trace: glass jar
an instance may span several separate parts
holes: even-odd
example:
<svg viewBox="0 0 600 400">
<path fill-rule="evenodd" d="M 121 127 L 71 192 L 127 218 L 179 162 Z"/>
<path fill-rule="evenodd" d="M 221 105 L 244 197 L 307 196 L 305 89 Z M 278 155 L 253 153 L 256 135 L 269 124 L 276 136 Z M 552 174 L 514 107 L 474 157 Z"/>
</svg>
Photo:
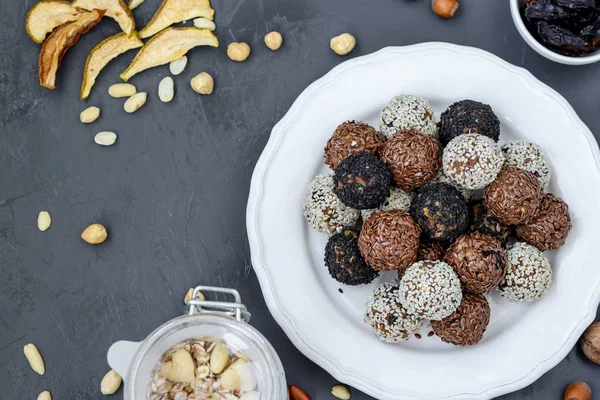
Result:
<svg viewBox="0 0 600 400">
<path fill-rule="evenodd" d="M 232 289 L 199 286 L 194 289 L 192 299 L 188 301 L 189 313 L 169 321 L 156 329 L 143 342 L 118 341 L 111 346 L 107 355 L 109 366 L 124 378 L 124 400 L 148 400 L 148 391 L 157 365 L 164 353 L 175 345 L 190 339 L 212 338 L 217 341 L 222 341 L 239 351 L 252 362 L 261 396 L 261 400 L 280 400 L 288 398 L 284 370 L 281 362 L 273 347 L 261 333 L 248 324 L 250 314 L 242 303 L 239 293 Z M 233 296 L 235 303 L 202 300 L 198 297 L 199 291 L 204 294 L 221 293 Z"/>
</svg>

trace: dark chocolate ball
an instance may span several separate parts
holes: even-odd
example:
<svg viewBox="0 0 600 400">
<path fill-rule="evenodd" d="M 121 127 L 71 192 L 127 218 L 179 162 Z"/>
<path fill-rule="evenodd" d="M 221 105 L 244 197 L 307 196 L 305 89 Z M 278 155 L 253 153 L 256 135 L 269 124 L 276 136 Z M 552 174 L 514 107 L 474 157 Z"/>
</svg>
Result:
<svg viewBox="0 0 600 400">
<path fill-rule="evenodd" d="M 370 125 L 363 122 L 348 121 L 339 125 L 330 139 L 329 139 L 325 148 L 325 163 L 333 169 L 338 167 L 341 161 L 351 154 L 362 153 L 364 152 L 377 155 L 386 142 L 386 139 L 384 135 L 376 131 L 376 129 Z"/>
<path fill-rule="evenodd" d="M 469 204 L 469 230 L 472 232 L 479 232 L 490 235 L 499 240 L 504 245 L 506 245 L 509 236 L 511 232 L 511 228 L 490 214 L 484 204 L 482 199 L 481 199 Z"/>
<path fill-rule="evenodd" d="M 438 125 L 438 138 L 444 147 L 453 139 L 461 134 L 470 133 L 480 134 L 489 137 L 497 142 L 499 140 L 500 128 L 500 122 L 490 106 L 473 100 L 463 100 L 453 104 L 445 111 L 441 115 L 440 121 Z"/>
<path fill-rule="evenodd" d="M 516 226 L 515 229 L 518 239 L 526 242 L 536 247 L 541 251 L 555 250 L 564 245 L 568 234 L 572 226 L 568 205 L 563 200 L 556 196 L 548 193 L 543 196 L 536 216 L 529 222 L 525 224 Z"/>
<path fill-rule="evenodd" d="M 411 204 L 409 211 L 410 214 L 420 227 L 424 238 L 430 240 L 441 242 L 454 240 L 460 235 L 467 231 L 468 223 L 468 212 L 466 200 L 459 190 L 453 186 L 445 183 L 434 183 L 425 186 L 417 191 L 416 195 Z"/>
<path fill-rule="evenodd" d="M 389 196 L 392 177 L 390 170 L 377 156 L 367 153 L 351 154 L 341 162 L 335 171 L 334 178 L 334 192 L 343 204 L 354 209 L 371 209 L 380 207 L 386 200 Z"/>
<path fill-rule="evenodd" d="M 435 334 L 440 337 L 442 341 L 460 346 L 474 345 L 480 342 L 488 325 L 490 320 L 491 310 L 488 302 L 484 296 L 477 294 L 464 293 L 459 307 L 453 314 L 439 321 L 430 321 Z"/>
<path fill-rule="evenodd" d="M 331 276 L 339 282 L 352 286 L 370 283 L 378 276 L 378 272 L 371 268 L 365 261 L 360 252 L 358 245 L 359 232 L 352 229 L 345 229 L 340 233 L 334 235 L 329 239 L 325 249 L 325 263 Z"/>
</svg>

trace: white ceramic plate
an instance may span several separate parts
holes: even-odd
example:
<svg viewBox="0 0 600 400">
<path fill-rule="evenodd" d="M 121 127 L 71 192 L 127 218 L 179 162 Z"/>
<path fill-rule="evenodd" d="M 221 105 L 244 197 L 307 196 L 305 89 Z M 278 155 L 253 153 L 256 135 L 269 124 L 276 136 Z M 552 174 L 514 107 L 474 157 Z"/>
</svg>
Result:
<svg viewBox="0 0 600 400">
<path fill-rule="evenodd" d="M 525 71 L 481 50 L 439 43 L 387 49 L 345 62 L 306 89 L 275 128 L 254 172 L 247 213 L 247 224 L 253 264 L 270 311 L 297 348 L 339 380 L 380 399 L 487 399 L 519 389 L 531 383 L 565 357 L 595 315 L 600 298 L 600 269 L 597 262 L 597 231 L 600 224 L 600 153 L 593 136 L 564 98 Z M 511 303 L 494 293 L 489 296 L 492 309 L 492 318 L 484 340 L 475 347 L 462 348 L 442 343 L 437 337 L 425 337 L 394 345 L 380 342 L 362 321 L 365 303 L 372 290 L 391 275 L 385 275 L 371 285 L 359 287 L 345 287 L 329 277 L 322 258 L 327 237 L 313 231 L 303 219 L 302 206 L 306 187 L 315 175 L 327 170 L 322 160 L 322 152 L 327 140 L 339 123 L 351 119 L 366 121 L 376 126 L 380 110 L 396 94 L 416 94 L 429 99 L 438 114 L 453 102 L 467 98 L 489 103 L 500 119 L 502 140 L 522 139 L 539 143 L 545 150 L 552 165 L 553 175 L 549 190 L 565 199 L 570 206 L 574 226 L 564 248 L 547 254 L 553 264 L 554 281 L 548 294 L 539 302 L 529 305 Z"/>
</svg>

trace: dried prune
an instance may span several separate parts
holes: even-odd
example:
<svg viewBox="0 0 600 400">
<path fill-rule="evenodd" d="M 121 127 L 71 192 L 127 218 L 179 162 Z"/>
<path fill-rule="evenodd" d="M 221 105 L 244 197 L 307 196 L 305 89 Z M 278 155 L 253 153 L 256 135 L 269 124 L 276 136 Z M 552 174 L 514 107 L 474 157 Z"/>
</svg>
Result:
<svg viewBox="0 0 600 400">
<path fill-rule="evenodd" d="M 576 35 L 570 31 L 557 25 L 551 24 L 544 21 L 538 21 L 537 26 L 538 34 L 542 40 L 547 46 L 551 47 L 557 51 L 570 55 L 582 55 L 588 53 L 591 49 L 584 39 Z"/>
<path fill-rule="evenodd" d="M 574 9 L 582 9 L 591 8 L 600 9 L 600 0 L 555 0 L 557 5 L 563 7 Z"/>
<path fill-rule="evenodd" d="M 600 18 L 597 18 L 597 20 L 588 25 L 585 26 L 581 29 L 580 36 L 591 39 L 594 38 L 600 38 Z"/>
<path fill-rule="evenodd" d="M 539 1 L 532 4 L 525 9 L 525 17 L 532 19 L 540 19 L 548 21 L 554 20 L 561 19 L 575 15 L 575 12 L 553 4 L 548 2 Z"/>
</svg>

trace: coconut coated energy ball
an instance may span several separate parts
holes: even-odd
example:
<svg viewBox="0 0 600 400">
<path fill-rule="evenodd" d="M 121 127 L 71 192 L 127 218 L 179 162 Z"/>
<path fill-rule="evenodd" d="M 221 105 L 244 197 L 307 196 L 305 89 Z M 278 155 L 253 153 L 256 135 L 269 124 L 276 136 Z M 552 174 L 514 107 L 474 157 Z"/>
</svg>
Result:
<svg viewBox="0 0 600 400">
<path fill-rule="evenodd" d="M 421 319 L 413 315 L 408 314 L 399 301 L 399 283 L 397 281 L 385 283 L 378 287 L 370 297 L 364 319 L 365 323 L 371 326 L 379 339 L 388 343 L 395 343 L 409 339 L 411 335 L 418 331 L 422 323 Z"/>
<path fill-rule="evenodd" d="M 375 130 L 375 128 L 363 122 L 347 121 L 338 126 L 331 138 L 329 139 L 325 148 L 325 163 L 335 170 L 343 159 L 352 154 L 361 153 L 366 153 L 373 154 L 378 156 L 381 149 L 385 144 L 386 140 L 385 136 Z"/>
<path fill-rule="evenodd" d="M 380 129 L 389 140 L 398 132 L 406 130 L 417 130 L 429 136 L 435 137 L 437 132 L 437 128 L 434 117 L 434 112 L 429 103 L 425 100 L 419 97 L 410 95 L 397 96 L 389 102 L 381 113 L 380 120 Z"/>
<path fill-rule="evenodd" d="M 458 307 L 462 299 L 462 291 L 460 282 L 452 267 L 442 261 L 419 261 L 410 266 L 406 271 L 400 282 L 399 298 L 402 305 L 409 313 L 425 319 L 440 320 L 452 314 Z"/>
<path fill-rule="evenodd" d="M 335 233 L 341 232 L 344 227 L 351 227 L 355 225 L 360 215 L 359 211 L 344 205 L 338 198 L 333 191 L 334 180 L 332 174 L 323 174 L 318 176 L 309 184 L 305 198 L 303 208 L 305 218 L 311 227 L 318 231 L 331 235 Z"/>
<path fill-rule="evenodd" d="M 439 139 L 444 147 L 453 139 L 462 134 L 478 134 L 486 136 L 497 142 L 500 134 L 500 123 L 497 117 L 489 105 L 471 100 L 462 100 L 451 105 L 447 110 L 442 113 L 438 127 L 439 129 Z"/>
<path fill-rule="evenodd" d="M 353 229 L 344 229 L 341 233 L 333 235 L 329 240 L 326 246 L 325 253 L 325 263 L 331 276 L 339 282 L 348 285 L 353 286 L 370 283 L 378 276 L 378 272 L 369 267 L 361 255 L 358 245 L 359 232 Z"/>
<path fill-rule="evenodd" d="M 568 205 L 560 198 L 549 193 L 543 196 L 536 216 L 529 222 L 515 227 L 515 231 L 518 239 L 528 243 L 536 247 L 541 251 L 555 250 L 564 245 L 568 234 L 572 226 Z"/>
<path fill-rule="evenodd" d="M 457 310 L 449 316 L 440 321 L 431 321 L 432 328 L 435 334 L 440 337 L 442 341 L 460 346 L 469 346 L 474 345 L 480 342 L 486 330 L 490 320 L 491 310 L 488 302 L 484 296 L 477 294 L 464 293 L 461 303 Z"/>
<path fill-rule="evenodd" d="M 548 259 L 535 247 L 522 242 L 517 242 L 512 248 L 507 251 L 507 272 L 504 279 L 498 288 L 502 296 L 512 301 L 529 303 L 540 299 L 547 291 L 552 281 L 552 270 Z"/>
<path fill-rule="evenodd" d="M 510 141 L 502 146 L 502 150 L 505 156 L 506 162 L 506 166 L 514 167 L 528 171 L 535 175 L 544 189 L 548 186 L 551 178 L 551 170 L 543 151 L 539 145 L 519 140 L 520 141 Z"/>
<path fill-rule="evenodd" d="M 407 193 L 400 189 L 392 187 L 390 190 L 390 194 L 389 196 L 382 206 L 376 209 L 362 210 L 361 213 L 363 220 L 367 219 L 374 213 L 380 211 L 388 211 L 397 210 L 408 211 L 413 197 L 413 193 Z"/>
</svg>

